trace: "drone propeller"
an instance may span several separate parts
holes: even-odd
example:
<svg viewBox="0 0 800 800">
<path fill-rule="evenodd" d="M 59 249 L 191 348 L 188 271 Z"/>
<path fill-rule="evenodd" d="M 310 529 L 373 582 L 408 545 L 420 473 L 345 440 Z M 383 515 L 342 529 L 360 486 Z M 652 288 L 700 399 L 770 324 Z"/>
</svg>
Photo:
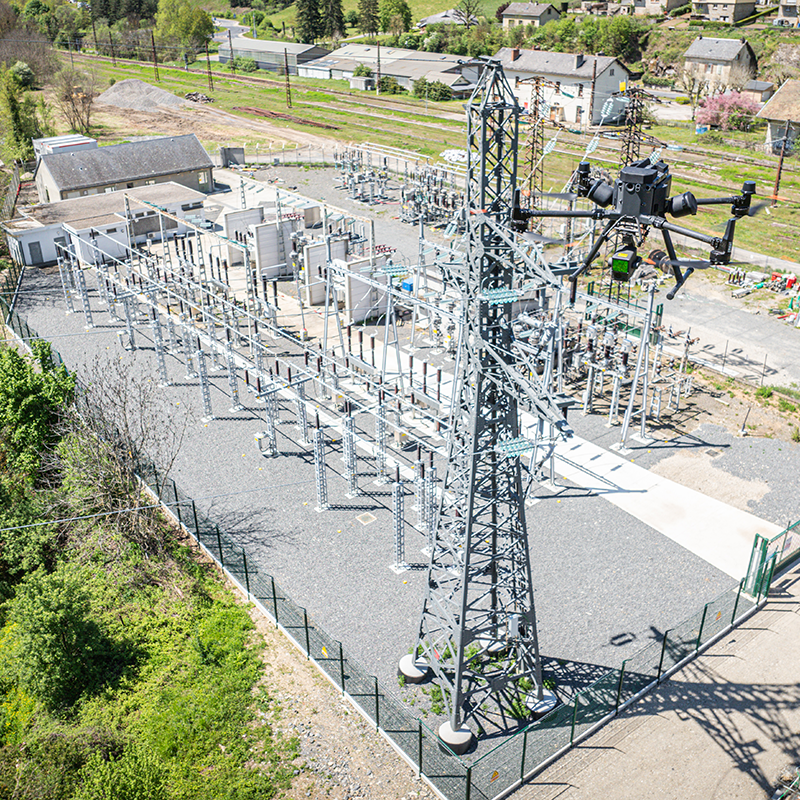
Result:
<svg viewBox="0 0 800 800">
<path fill-rule="evenodd" d="M 698 270 L 699 269 L 707 269 L 713 267 L 719 267 L 743 265 L 749 262 L 735 261 L 731 261 L 726 264 L 711 264 L 710 260 L 694 259 L 677 259 L 667 262 L 673 265 L 686 269 Z"/>
<path fill-rule="evenodd" d="M 529 241 L 545 245 L 561 245 L 565 244 L 565 240 L 561 239 L 556 239 L 533 232 L 525 232 L 522 237 Z"/>
</svg>

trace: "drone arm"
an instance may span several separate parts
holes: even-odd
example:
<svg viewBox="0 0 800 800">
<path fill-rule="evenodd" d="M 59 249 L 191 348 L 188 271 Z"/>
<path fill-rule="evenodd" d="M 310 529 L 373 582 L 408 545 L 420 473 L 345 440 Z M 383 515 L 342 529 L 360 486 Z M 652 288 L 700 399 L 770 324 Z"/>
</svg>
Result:
<svg viewBox="0 0 800 800">
<path fill-rule="evenodd" d="M 642 221 L 646 224 L 666 232 L 676 233 L 698 241 L 702 242 L 715 248 L 719 246 L 722 240 L 718 237 L 709 236 L 670 222 L 661 217 L 642 217 Z"/>
<path fill-rule="evenodd" d="M 737 198 L 732 196 L 728 197 L 702 198 L 695 198 L 698 206 L 703 205 L 729 205 L 734 203 Z"/>
<path fill-rule="evenodd" d="M 558 210 L 546 209 L 540 210 L 536 209 L 526 210 L 525 213 L 527 217 L 557 218 L 584 218 L 601 219 L 606 217 L 607 213 L 599 208 L 594 209 L 580 210 Z"/>
<path fill-rule="evenodd" d="M 682 277 L 670 291 L 666 296 L 668 300 L 672 300 L 681 287 L 691 275 L 695 269 L 692 267 L 688 267 Z"/>
<path fill-rule="evenodd" d="M 570 305 L 574 305 L 577 293 L 577 279 L 588 270 L 617 221 L 617 219 L 612 219 L 607 224 L 585 258 L 582 264 L 569 278 L 571 284 L 569 301 Z"/>
</svg>

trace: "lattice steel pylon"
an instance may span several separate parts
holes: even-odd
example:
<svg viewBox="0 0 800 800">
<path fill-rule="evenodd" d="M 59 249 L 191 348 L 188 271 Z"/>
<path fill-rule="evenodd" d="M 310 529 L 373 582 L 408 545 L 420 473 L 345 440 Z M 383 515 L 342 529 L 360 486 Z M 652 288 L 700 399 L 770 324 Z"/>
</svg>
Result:
<svg viewBox="0 0 800 800">
<path fill-rule="evenodd" d="M 523 187 L 529 194 L 527 206 L 532 209 L 537 206 L 537 193 L 542 192 L 544 188 L 544 131 L 546 111 L 543 89 L 544 79 L 538 76 L 531 81 L 531 91 L 529 109 L 529 126 L 527 140 L 525 144 L 525 162 L 523 168 Z"/>
<path fill-rule="evenodd" d="M 640 159 L 641 146 L 644 138 L 642 129 L 644 106 L 642 91 L 637 87 L 630 87 L 625 90 L 625 95 L 629 100 L 626 110 L 625 126 L 621 134 L 622 138 L 621 142 L 619 167 L 623 168 Z"/>
<path fill-rule="evenodd" d="M 468 106 L 468 218 L 465 265 L 445 272 L 446 282 L 461 291 L 464 331 L 457 357 L 448 446 L 448 463 L 432 540 L 427 590 L 413 654 L 401 659 L 400 671 L 411 681 L 420 681 L 431 667 L 446 702 L 449 718 L 439 729 L 439 736 L 457 752 L 465 752 L 472 740 L 472 730 L 464 723 L 488 704 L 504 715 L 532 696 L 534 703 L 544 698 L 519 453 L 531 449 L 520 435 L 520 406 L 566 431 L 563 408 L 516 351 L 511 325 L 514 302 L 529 288 L 560 291 L 560 283 L 546 264 L 518 245 L 514 231 L 524 230 L 525 220 L 518 204 L 517 169 L 519 106 L 498 61 L 484 60 L 482 76 Z"/>
</svg>

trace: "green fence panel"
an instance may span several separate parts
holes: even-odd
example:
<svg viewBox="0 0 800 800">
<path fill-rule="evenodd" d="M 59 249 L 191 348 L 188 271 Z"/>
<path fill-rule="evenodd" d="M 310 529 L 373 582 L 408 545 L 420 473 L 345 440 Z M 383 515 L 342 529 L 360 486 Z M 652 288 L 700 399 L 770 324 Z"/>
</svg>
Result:
<svg viewBox="0 0 800 800">
<path fill-rule="evenodd" d="M 468 776 L 467 769 L 460 759 L 448 751 L 433 731 L 423 724 L 421 745 L 422 759 L 422 772 L 436 787 L 439 791 L 452 800 L 457 800 L 466 796 Z"/>
<path fill-rule="evenodd" d="M 283 628 L 288 631 L 301 647 L 305 647 L 305 629 L 304 616 L 303 611 L 284 592 L 280 591 L 277 601 L 279 622 Z"/>
<path fill-rule="evenodd" d="M 700 640 L 700 644 L 703 645 L 731 624 L 733 610 L 739 590 L 738 586 L 727 591 L 708 604 Z"/>
<path fill-rule="evenodd" d="M 339 643 L 331 637 L 323 630 L 314 624 L 309 630 L 309 640 L 312 658 L 317 662 L 320 667 L 333 681 L 341 690 L 341 665 L 339 655 Z"/>
<path fill-rule="evenodd" d="M 787 530 L 781 542 L 780 550 L 776 552 L 779 565 L 793 557 L 800 548 L 800 523 L 796 523 Z"/>
<path fill-rule="evenodd" d="M 524 753 L 526 725 L 518 730 L 512 737 L 507 739 L 472 765 L 471 776 L 471 798 L 491 798 L 520 779 Z"/>
<path fill-rule="evenodd" d="M 573 738 L 577 737 L 616 708 L 616 703 L 620 680 L 620 670 L 612 670 L 589 687 L 579 692 L 575 697 L 574 702 L 576 710 L 574 718 L 575 722 Z"/>
<path fill-rule="evenodd" d="M 691 654 L 696 650 L 700 628 L 704 613 L 700 611 L 668 632 L 663 661 L 662 674 Z"/>
<path fill-rule="evenodd" d="M 624 672 L 619 693 L 619 703 L 621 704 L 638 694 L 658 678 L 658 669 L 664 644 L 660 641 L 654 641 L 636 653 L 625 661 Z"/>
<path fill-rule="evenodd" d="M 357 701 L 371 719 L 375 720 L 375 704 L 374 700 L 375 692 L 374 676 L 367 671 L 359 662 L 352 658 L 348 657 L 345 650 L 345 666 L 346 692 Z"/>
<path fill-rule="evenodd" d="M 418 761 L 418 722 L 411 712 L 397 699 L 379 690 L 378 700 L 380 723 L 382 729 L 406 755 L 415 765 Z"/>
<path fill-rule="evenodd" d="M 570 745 L 574 709 L 572 703 L 559 706 L 540 720 L 529 726 L 525 735 L 524 761 L 521 768 L 521 774 L 526 775 L 565 746 Z"/>
</svg>

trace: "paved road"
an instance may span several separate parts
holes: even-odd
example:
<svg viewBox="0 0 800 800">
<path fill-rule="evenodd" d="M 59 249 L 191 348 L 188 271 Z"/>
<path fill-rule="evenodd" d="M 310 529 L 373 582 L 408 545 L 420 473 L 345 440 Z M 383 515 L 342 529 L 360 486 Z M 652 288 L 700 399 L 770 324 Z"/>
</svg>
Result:
<svg viewBox="0 0 800 800">
<path fill-rule="evenodd" d="M 800 686 L 797 680 L 797 666 L 800 656 L 800 567 L 777 579 L 768 605 L 686 668 L 514 794 L 515 800 L 594 800 L 601 797 L 622 800 L 656 797 L 660 800 L 766 798 L 771 795 L 777 773 L 786 765 L 800 765 Z"/>
</svg>

